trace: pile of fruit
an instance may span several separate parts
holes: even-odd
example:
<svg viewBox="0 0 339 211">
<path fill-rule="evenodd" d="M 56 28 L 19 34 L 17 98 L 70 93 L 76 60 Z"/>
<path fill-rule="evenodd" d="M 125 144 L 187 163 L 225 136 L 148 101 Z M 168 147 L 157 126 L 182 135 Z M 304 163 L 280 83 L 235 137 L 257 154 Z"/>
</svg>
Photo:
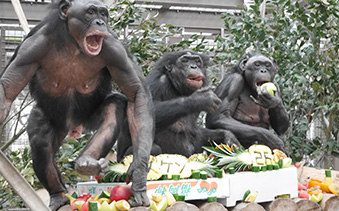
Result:
<svg viewBox="0 0 339 211">
<path fill-rule="evenodd" d="M 330 193 L 337 195 L 338 195 L 339 191 L 339 185 L 333 183 L 331 174 L 331 170 L 327 169 L 325 171 L 325 176 L 323 180 L 315 179 L 313 178 L 304 184 L 298 183 L 298 194 L 300 198 L 310 199 L 311 200 L 318 203 L 322 200 L 323 196 L 323 192 Z"/>
<path fill-rule="evenodd" d="M 217 177 L 221 169 L 224 172 L 234 173 L 238 171 L 262 171 L 278 169 L 288 167 L 291 165 L 292 160 L 283 152 L 277 149 L 272 150 L 268 147 L 264 145 L 253 145 L 246 150 L 241 146 L 239 147 L 235 145 L 229 146 L 224 144 L 218 145 L 214 143 L 215 147 L 203 147 L 206 151 L 211 152 L 209 156 L 201 153 L 192 155 L 188 158 L 182 155 L 174 154 L 161 154 L 157 156 L 150 156 L 147 178 L 148 181 L 163 179 L 181 179 L 194 178 L 199 179 L 194 176 L 194 172 L 200 172 L 200 175 L 207 175 L 207 177 Z M 114 162 L 110 162 L 109 170 L 103 177 L 98 179 L 98 183 L 126 182 L 126 173 L 133 160 L 133 155 L 130 155 L 125 157 L 121 163 Z"/>
<path fill-rule="evenodd" d="M 90 195 L 92 194 L 84 194 L 78 197 L 76 193 L 71 194 L 64 194 L 62 195 L 70 200 L 70 207 L 72 210 L 85 211 L 122 211 L 129 210 L 131 207 L 128 200 L 134 200 L 132 191 L 130 185 L 116 185 L 110 192 L 104 191 L 100 194 Z M 164 211 L 167 207 L 171 205 L 178 200 L 184 200 L 174 194 L 172 195 L 167 189 L 164 195 L 158 194 L 154 194 L 149 198 L 150 202 L 150 209 L 156 211 Z"/>
</svg>

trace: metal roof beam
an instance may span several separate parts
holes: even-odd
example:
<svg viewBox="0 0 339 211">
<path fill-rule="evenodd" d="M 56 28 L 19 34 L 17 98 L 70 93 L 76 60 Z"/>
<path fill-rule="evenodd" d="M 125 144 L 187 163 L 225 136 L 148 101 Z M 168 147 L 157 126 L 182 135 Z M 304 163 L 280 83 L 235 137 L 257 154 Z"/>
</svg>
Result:
<svg viewBox="0 0 339 211">
<path fill-rule="evenodd" d="M 234 9 L 237 8 L 237 5 L 242 5 L 244 2 L 244 0 L 136 0 L 135 2 L 139 4 L 141 4 L 147 2 L 151 2 L 151 4 L 159 5 L 163 5 L 163 9 L 167 9 L 171 6 L 193 7 L 216 8 Z"/>
</svg>

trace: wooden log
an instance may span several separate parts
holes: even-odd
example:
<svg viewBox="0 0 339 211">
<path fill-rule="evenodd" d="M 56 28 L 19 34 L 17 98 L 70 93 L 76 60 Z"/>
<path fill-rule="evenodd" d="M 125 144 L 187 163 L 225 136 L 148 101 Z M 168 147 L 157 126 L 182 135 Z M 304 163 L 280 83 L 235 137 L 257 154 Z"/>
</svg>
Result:
<svg viewBox="0 0 339 211">
<path fill-rule="evenodd" d="M 319 204 L 311 200 L 299 198 L 294 198 L 293 200 L 296 204 L 298 208 L 298 211 L 322 211 L 322 210 Z"/>
<path fill-rule="evenodd" d="M 321 202 L 320 203 L 320 207 L 321 207 L 323 211 L 329 211 L 338 210 L 339 208 L 339 196 L 337 195 L 325 193 L 323 193 L 323 198 Z"/>
<path fill-rule="evenodd" d="M 130 211 L 152 211 L 147 207 L 134 207 L 129 210 Z"/>
<path fill-rule="evenodd" d="M 248 203 L 242 202 L 238 204 L 233 208 L 232 207 L 232 211 L 265 211 L 265 210 L 262 206 L 258 204 L 253 202 L 252 203 Z"/>
<path fill-rule="evenodd" d="M 192 204 L 184 202 L 179 201 L 177 202 L 176 202 L 166 209 L 166 211 L 200 211 L 200 209 L 196 206 Z"/>
<path fill-rule="evenodd" d="M 199 207 L 201 211 L 228 211 L 224 206 L 223 204 L 216 202 L 206 202 L 208 203 L 204 203 L 203 205 Z"/>
<path fill-rule="evenodd" d="M 270 211 L 294 211 L 298 210 L 297 207 L 296 203 L 291 199 L 289 198 L 278 198 L 273 201 L 274 202 L 264 204 L 264 206 L 265 210 Z"/>
<path fill-rule="evenodd" d="M 70 207 L 70 205 L 66 205 L 62 206 L 62 207 L 57 210 L 59 211 L 68 211 L 72 210 Z"/>
</svg>

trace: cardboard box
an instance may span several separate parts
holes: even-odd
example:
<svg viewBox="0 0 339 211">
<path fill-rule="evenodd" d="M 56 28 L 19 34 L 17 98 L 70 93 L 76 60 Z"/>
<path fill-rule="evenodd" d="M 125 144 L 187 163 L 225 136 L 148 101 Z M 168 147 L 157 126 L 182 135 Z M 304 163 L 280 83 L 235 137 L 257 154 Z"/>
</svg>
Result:
<svg viewBox="0 0 339 211">
<path fill-rule="evenodd" d="M 185 195 L 185 200 L 207 199 L 210 196 L 216 196 L 219 198 L 224 198 L 229 196 L 229 178 L 223 178 L 221 179 L 217 178 L 208 178 L 207 180 L 197 179 L 166 180 L 150 181 L 147 182 L 147 193 L 150 197 L 154 193 L 159 193 L 163 194 L 166 188 L 172 193 L 178 193 L 178 195 Z M 110 192 L 113 187 L 120 184 L 126 184 L 124 183 L 98 183 L 95 181 L 90 182 L 86 182 L 78 183 L 77 188 L 78 194 L 80 195 L 84 193 L 96 194 L 100 194 L 102 191 L 106 191 Z"/>
<path fill-rule="evenodd" d="M 185 179 L 174 181 L 176 180 L 169 180 L 147 181 L 147 194 L 151 196 L 154 193 L 163 193 L 166 186 L 171 193 L 177 193 L 180 195 L 185 195 L 185 200 L 202 200 L 206 199 L 210 196 L 216 196 L 219 202 L 228 207 L 235 206 L 237 201 L 241 201 L 246 190 L 258 191 L 258 195 L 255 202 L 262 202 L 273 201 L 276 196 L 281 195 L 290 195 L 291 198 L 298 196 L 298 190 L 297 169 L 293 166 L 281 169 L 263 172 L 238 172 L 234 174 L 225 174 L 225 178 L 208 178 L 207 180 Z M 80 195 L 84 193 L 99 194 L 104 190 L 110 192 L 113 187 L 121 183 L 98 183 L 95 181 L 87 182 L 78 183 L 77 188 L 78 194 Z"/>
</svg>

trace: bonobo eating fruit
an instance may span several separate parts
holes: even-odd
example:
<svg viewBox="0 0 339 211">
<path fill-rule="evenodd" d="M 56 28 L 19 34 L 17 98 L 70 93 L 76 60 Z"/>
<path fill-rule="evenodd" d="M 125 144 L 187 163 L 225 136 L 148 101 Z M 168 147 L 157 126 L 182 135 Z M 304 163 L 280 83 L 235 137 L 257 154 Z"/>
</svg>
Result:
<svg viewBox="0 0 339 211">
<path fill-rule="evenodd" d="M 284 142 L 268 128 L 272 127 L 277 134 L 281 135 L 288 129 L 289 123 L 289 117 L 282 100 L 280 90 L 274 80 L 276 74 L 278 70 L 275 60 L 269 58 L 259 53 L 251 54 L 250 53 L 243 56 L 240 60 L 230 71 L 226 73 L 223 79 L 217 87 L 215 92 L 222 101 L 222 105 L 216 111 L 207 113 L 206 126 L 211 129 L 225 129 L 231 131 L 243 146 L 246 148 L 255 143 L 261 143 L 273 148 L 284 149 Z M 273 82 L 276 90 L 274 93 L 273 87 L 268 82 Z M 271 86 L 269 91 L 264 86 Z M 273 95 L 268 92 L 272 91 Z"/>
</svg>

